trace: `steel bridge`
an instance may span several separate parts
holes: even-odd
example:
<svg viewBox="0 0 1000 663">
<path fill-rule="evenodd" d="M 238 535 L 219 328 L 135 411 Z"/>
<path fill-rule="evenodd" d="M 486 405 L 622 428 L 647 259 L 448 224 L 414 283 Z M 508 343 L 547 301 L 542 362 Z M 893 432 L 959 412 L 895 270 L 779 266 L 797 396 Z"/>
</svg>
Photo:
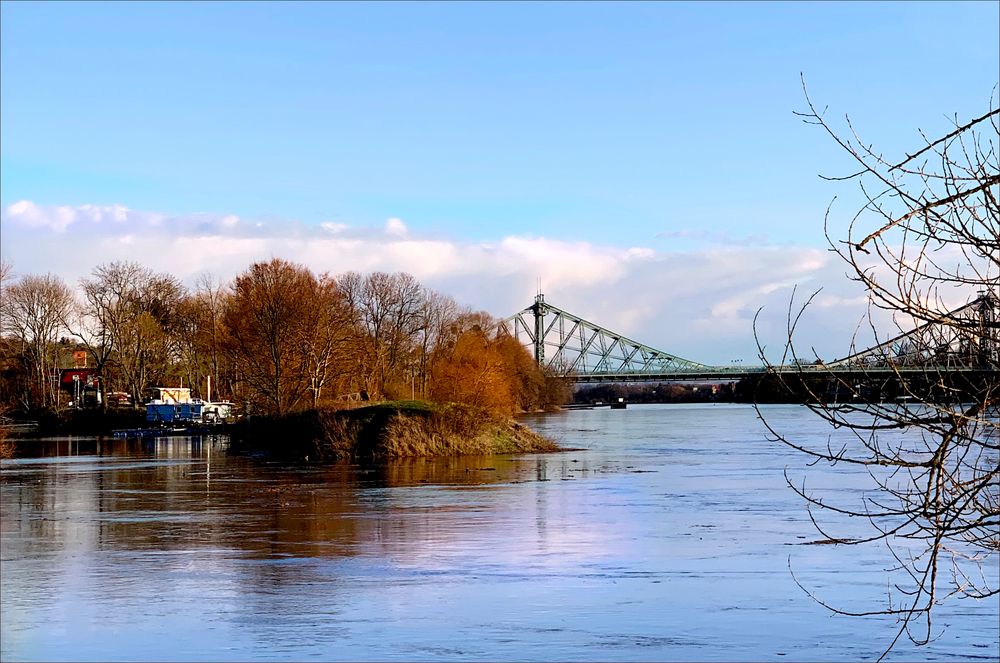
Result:
<svg viewBox="0 0 1000 663">
<path fill-rule="evenodd" d="M 576 382 L 659 382 L 687 380 L 729 380 L 770 373 L 785 373 L 869 377 L 897 375 L 903 373 L 953 373 L 995 371 L 1000 369 L 1000 299 L 992 291 L 983 291 L 971 302 L 874 346 L 834 361 L 771 366 L 713 366 L 686 359 L 651 347 L 595 324 L 546 302 L 543 294 L 537 295 L 532 305 L 501 321 L 501 330 L 514 337 L 532 352 L 537 364 Z"/>
</svg>

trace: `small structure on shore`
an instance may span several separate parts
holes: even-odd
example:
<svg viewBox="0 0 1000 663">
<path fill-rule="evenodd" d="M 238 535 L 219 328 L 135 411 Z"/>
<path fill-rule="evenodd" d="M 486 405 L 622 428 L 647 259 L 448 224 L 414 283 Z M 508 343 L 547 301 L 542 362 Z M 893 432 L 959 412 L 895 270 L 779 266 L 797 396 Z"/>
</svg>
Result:
<svg viewBox="0 0 1000 663">
<path fill-rule="evenodd" d="M 191 389 L 182 387 L 154 387 L 155 397 L 146 404 L 146 420 L 151 423 L 176 425 L 177 424 L 201 424 L 210 425 L 222 423 L 232 418 L 232 403 L 225 401 L 215 402 L 191 398 Z"/>
</svg>

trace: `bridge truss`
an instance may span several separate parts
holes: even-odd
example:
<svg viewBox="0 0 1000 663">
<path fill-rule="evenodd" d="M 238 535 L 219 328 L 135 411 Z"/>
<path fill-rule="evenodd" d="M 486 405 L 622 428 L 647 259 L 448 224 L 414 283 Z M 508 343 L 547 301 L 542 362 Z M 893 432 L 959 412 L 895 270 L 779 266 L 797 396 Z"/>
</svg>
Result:
<svg viewBox="0 0 1000 663">
<path fill-rule="evenodd" d="M 539 294 L 532 305 L 500 323 L 504 330 L 531 350 L 538 365 L 547 367 L 562 375 L 575 376 L 579 378 L 613 376 L 622 378 L 675 373 L 695 374 L 711 371 L 712 367 L 658 350 L 623 336 L 545 302 L 544 295 Z"/>
<path fill-rule="evenodd" d="M 801 363 L 784 366 L 712 366 L 679 357 L 635 341 L 545 302 L 544 295 L 537 295 L 533 304 L 501 322 L 501 331 L 513 336 L 532 352 L 537 364 L 578 382 L 640 382 L 703 379 L 733 379 L 766 373 L 864 375 L 941 372 L 1000 371 L 1000 298 L 990 292 L 983 292 L 974 300 L 933 320 L 869 348 L 831 362 Z"/>
<path fill-rule="evenodd" d="M 965 370 L 988 370 L 1000 368 L 1000 298 L 987 290 L 967 304 L 876 345 L 824 365 L 829 369 L 867 369 L 890 368 L 927 370 L 932 368 L 946 371 Z"/>
</svg>

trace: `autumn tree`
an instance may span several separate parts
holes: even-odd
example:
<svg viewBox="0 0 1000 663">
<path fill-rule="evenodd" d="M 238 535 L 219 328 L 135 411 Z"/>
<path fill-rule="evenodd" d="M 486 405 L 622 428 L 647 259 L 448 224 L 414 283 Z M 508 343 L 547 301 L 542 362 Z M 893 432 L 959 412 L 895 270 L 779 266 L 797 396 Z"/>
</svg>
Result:
<svg viewBox="0 0 1000 663">
<path fill-rule="evenodd" d="M 165 345 L 169 359 L 162 384 L 188 384 L 196 395 L 206 395 L 200 389 L 206 382 L 207 376 L 211 375 L 210 360 L 205 344 L 204 331 L 206 324 L 201 303 L 195 295 L 189 295 L 182 298 L 176 306 L 170 334 L 165 336 Z"/>
<path fill-rule="evenodd" d="M 208 369 L 216 389 L 220 390 L 224 389 L 222 381 L 222 355 L 221 350 L 222 328 L 222 317 L 229 292 L 225 286 L 209 274 L 204 274 L 197 279 L 194 298 L 197 303 L 197 308 L 200 314 L 199 339 L 203 354 L 207 356 L 209 365 Z"/>
<path fill-rule="evenodd" d="M 453 341 L 442 345 L 438 350 L 431 365 L 430 396 L 436 401 L 460 403 L 473 406 L 497 415 L 509 415 L 515 410 L 515 396 L 510 373 L 487 320 L 476 320 L 475 316 L 468 315 L 453 323 Z"/>
<path fill-rule="evenodd" d="M 74 305 L 71 297 L 51 297 L 53 325 L 43 335 L 22 327 L 27 315 L 20 307 L 25 288 L 41 289 L 52 277 L 29 277 L 16 287 L 3 283 L 5 347 L 12 342 L 10 321 L 17 319 L 22 328 L 15 336 L 25 339 L 56 339 L 55 329 L 64 328 L 87 348 L 99 379 L 105 408 L 109 390 L 127 389 L 138 407 L 147 389 L 156 384 L 188 384 L 198 396 L 209 396 L 202 388 L 210 375 L 215 393 L 241 401 L 253 412 L 279 414 L 310 405 L 316 408 L 345 394 L 365 390 L 373 400 L 406 396 L 442 399 L 473 404 L 497 412 L 509 413 L 561 402 L 544 375 L 518 343 L 498 334 L 498 323 L 491 316 L 462 309 L 451 297 L 432 291 L 404 272 L 315 276 L 308 268 L 279 259 L 253 264 L 228 287 L 205 275 L 189 293 L 174 276 L 154 272 L 136 262 L 115 262 L 99 265 L 80 283 L 84 301 Z M 3 394 L 25 381 L 4 367 Z M 55 360 L 42 358 L 35 362 L 34 376 L 45 373 Z"/>
<path fill-rule="evenodd" d="M 559 405 L 567 400 L 566 382 L 549 375 L 535 363 L 530 353 L 515 339 L 503 332 L 498 321 L 485 312 L 471 312 L 466 310 L 457 312 L 450 322 L 439 331 L 431 362 L 429 394 L 435 400 L 465 403 L 502 416 Z"/>
<path fill-rule="evenodd" d="M 493 345 L 501 359 L 504 372 L 511 391 L 513 410 L 518 411 L 530 411 L 541 407 L 546 395 L 546 376 L 523 345 L 508 334 L 495 335 Z"/>
<path fill-rule="evenodd" d="M 854 174 L 832 180 L 858 182 L 863 201 L 838 239 L 830 238 L 830 247 L 868 294 L 871 312 L 864 324 L 877 338 L 873 347 L 857 350 L 852 339 L 845 359 L 815 366 L 798 377 L 826 376 L 837 397 L 832 403 L 821 393 L 811 394 L 810 408 L 833 427 L 831 439 L 816 445 L 771 427 L 776 438 L 818 462 L 861 468 L 870 476 L 872 490 L 857 504 L 836 503 L 806 483 L 789 482 L 809 506 L 811 518 L 825 539 L 849 545 L 886 544 L 894 557 L 890 562 L 902 574 L 892 582 L 886 605 L 868 610 L 831 605 L 809 588 L 810 595 L 840 614 L 892 616 L 900 626 L 886 653 L 905 635 L 918 645 L 931 641 L 933 608 L 951 596 L 976 600 L 998 596 L 996 558 L 1000 548 L 1000 436 L 996 415 L 1000 402 L 1000 162 L 1000 112 L 995 95 L 989 112 L 961 123 L 939 137 L 927 138 L 911 153 L 888 158 L 859 137 L 849 122 L 840 130 L 805 97 L 809 107 L 803 118 L 823 130 L 853 162 Z M 795 328 L 809 305 L 789 314 L 788 339 L 781 364 L 814 365 L 818 357 L 800 349 Z M 862 536 L 842 535 L 832 529 L 837 516 L 868 524 L 870 530 Z M 865 388 L 890 381 L 906 402 L 884 402 Z M 887 314 L 896 328 L 884 330 Z"/>
<path fill-rule="evenodd" d="M 317 279 L 308 268 L 279 259 L 264 263 L 256 263 L 236 278 L 222 317 L 226 336 L 224 345 L 239 373 L 238 378 L 247 389 L 245 400 L 255 410 L 279 415 L 296 409 L 308 400 L 317 403 L 328 380 L 335 373 L 339 340 L 345 336 L 344 323 L 347 317 L 335 282 L 327 276 Z"/>
</svg>

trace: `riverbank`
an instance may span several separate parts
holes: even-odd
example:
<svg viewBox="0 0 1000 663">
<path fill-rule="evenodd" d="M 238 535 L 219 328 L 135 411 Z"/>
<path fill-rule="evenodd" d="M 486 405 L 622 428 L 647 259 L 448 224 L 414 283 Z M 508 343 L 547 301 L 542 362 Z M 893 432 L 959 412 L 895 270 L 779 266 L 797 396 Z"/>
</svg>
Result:
<svg viewBox="0 0 1000 663">
<path fill-rule="evenodd" d="M 261 452 L 280 458 L 328 461 L 343 460 L 377 462 L 401 458 L 551 452 L 563 450 L 558 445 L 516 421 L 492 417 L 478 409 L 456 404 L 439 404 L 420 401 L 392 401 L 349 410 L 317 409 L 275 417 L 251 417 L 230 427 L 231 448 L 238 451 Z"/>
<path fill-rule="evenodd" d="M 60 412 L 52 410 L 39 410 L 20 414 L 17 418 L 5 417 L 0 420 L 0 460 L 16 457 L 19 446 L 30 445 L 31 440 L 46 437 L 65 435 L 76 436 L 109 436 L 117 429 L 134 429 L 145 425 L 145 412 L 129 409 L 111 410 L 106 412 L 99 409 L 76 410 L 68 409 Z"/>
<path fill-rule="evenodd" d="M 146 417 L 145 410 L 127 408 L 105 410 L 97 408 L 91 409 L 65 409 L 58 411 L 48 409 L 21 413 L 15 418 L 8 419 L 7 433 L 12 437 L 21 438 L 60 435 L 91 435 L 95 436 L 110 435 L 114 430 L 138 428 L 146 425 Z"/>
</svg>

